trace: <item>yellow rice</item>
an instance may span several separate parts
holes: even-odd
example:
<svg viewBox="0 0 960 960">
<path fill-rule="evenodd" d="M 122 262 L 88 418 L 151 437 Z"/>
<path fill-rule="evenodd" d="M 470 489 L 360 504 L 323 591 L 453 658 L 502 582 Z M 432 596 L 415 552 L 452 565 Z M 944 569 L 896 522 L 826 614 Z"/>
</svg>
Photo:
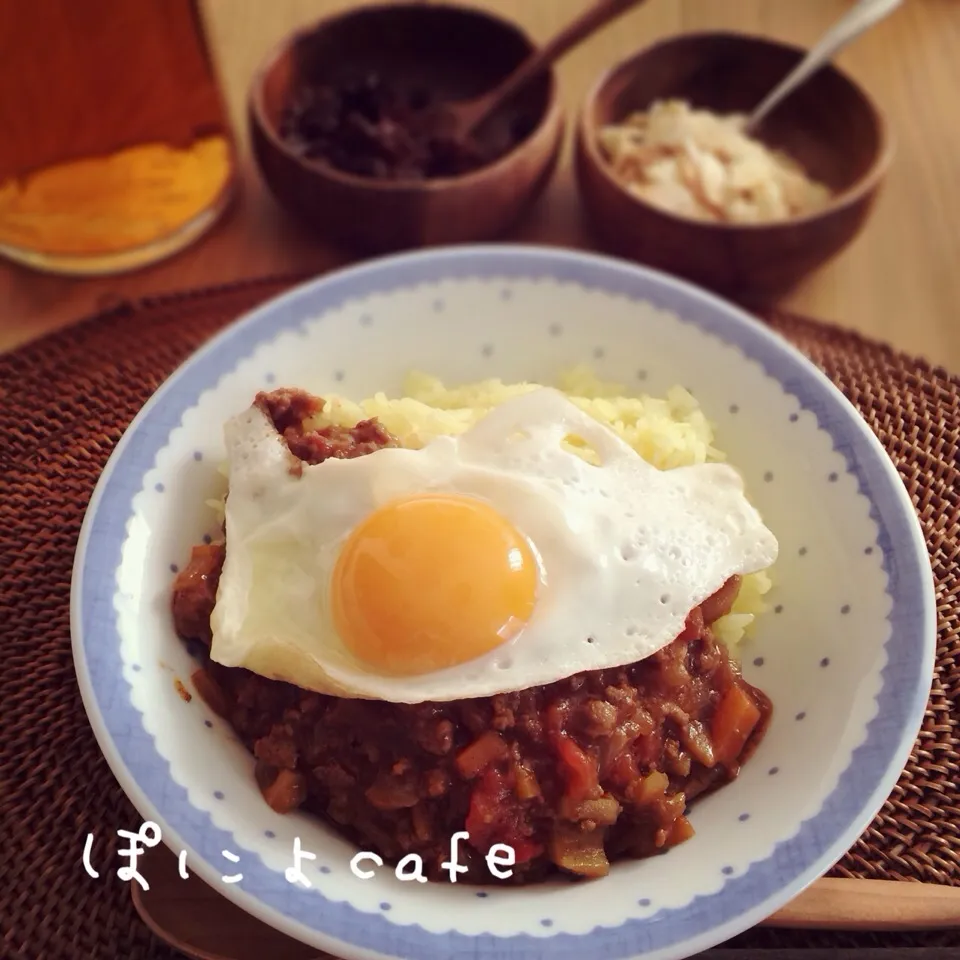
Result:
<svg viewBox="0 0 960 960">
<path fill-rule="evenodd" d="M 649 462 L 662 469 L 726 459 L 724 454 L 714 445 L 714 431 L 695 398 L 681 386 L 673 386 L 663 398 L 629 394 L 622 384 L 599 381 L 588 367 L 580 366 L 561 372 L 555 384 L 574 404 L 616 433 Z M 391 399 L 382 392 L 359 402 L 326 393 L 327 406 L 312 426 L 338 425 L 351 426 L 364 419 L 376 417 L 405 447 L 418 448 L 438 436 L 461 434 L 497 405 L 514 396 L 537 389 L 541 384 L 525 382 L 507 384 L 494 378 L 450 388 L 434 376 L 415 371 L 406 375 L 402 397 Z M 732 649 L 749 633 L 755 618 L 767 608 L 763 598 L 772 585 L 768 570 L 745 576 L 732 612 L 714 624 L 715 634 Z M 571 449 L 590 461 L 593 453 L 574 436 L 567 439 Z"/>
</svg>

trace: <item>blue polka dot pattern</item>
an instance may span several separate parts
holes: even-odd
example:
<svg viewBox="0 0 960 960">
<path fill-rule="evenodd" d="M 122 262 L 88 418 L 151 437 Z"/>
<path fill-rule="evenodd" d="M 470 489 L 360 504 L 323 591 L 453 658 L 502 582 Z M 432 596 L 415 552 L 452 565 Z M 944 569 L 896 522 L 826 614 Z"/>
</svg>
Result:
<svg viewBox="0 0 960 960">
<path fill-rule="evenodd" d="M 501 288 L 499 284 L 494 284 L 490 290 L 487 302 L 492 304 L 496 309 L 497 298 L 504 301 L 521 298 L 523 291 L 519 289 L 515 291 L 505 288 Z M 353 323 L 353 337 L 359 337 L 359 332 L 356 327 L 357 324 L 362 327 L 368 327 L 372 326 L 374 322 L 374 318 L 368 314 L 362 314 L 359 310 L 347 314 L 346 319 L 348 324 Z M 545 919 L 541 919 L 537 917 L 537 913 L 532 912 L 532 916 L 528 914 L 527 923 L 531 925 L 541 924 L 543 927 L 556 926 L 559 932 L 565 925 L 565 920 L 561 914 L 561 919 L 549 919 L 556 908 L 551 908 L 551 914 L 547 915 Z M 722 859 L 719 864 L 715 862 L 712 866 L 713 870 L 716 870 L 722 866 L 722 874 L 729 876 L 734 874 L 747 873 L 746 866 L 739 861 L 731 861 L 732 865 L 723 865 Z M 445 302 L 441 300 L 432 301 L 432 296 L 441 287 L 426 293 L 419 302 L 420 311 L 429 310 L 431 302 L 433 302 L 434 310 L 441 311 L 445 310 Z M 777 787 L 777 782 L 772 782 L 768 785 L 772 788 L 776 787 L 777 789 L 788 788 L 795 771 L 792 770 L 793 764 L 789 764 L 787 768 L 784 768 L 784 778 L 779 778 L 780 786 Z M 552 323 L 549 329 L 550 335 L 559 337 L 562 332 L 565 336 L 570 337 L 575 333 L 580 333 L 573 327 L 572 321 L 565 332 L 558 323 Z M 818 417 L 820 412 L 816 405 L 812 403 L 809 409 L 801 399 L 802 406 L 801 411 L 804 415 L 805 421 L 809 420 L 815 423 Z M 500 341 L 496 341 L 496 351 L 493 344 L 482 345 L 478 345 L 484 356 L 490 356 L 495 353 L 501 354 L 505 348 L 500 346 Z M 193 459 L 198 462 L 204 459 L 203 455 L 199 450 L 193 451 L 191 446 L 187 446 L 181 455 L 188 463 L 192 455 Z M 437 317 L 433 322 L 438 324 L 444 322 L 448 319 L 452 320 L 460 311 L 460 303 L 452 301 L 451 304 L 450 318 L 441 318 Z M 787 472 L 779 461 L 776 475 L 778 486 L 783 484 L 792 479 L 787 476 Z M 831 483 L 843 476 L 845 482 L 842 486 L 843 490 L 852 485 L 846 481 L 851 479 L 842 468 L 839 475 L 834 474 L 828 475 Z M 641 913 L 635 907 L 634 911 L 633 922 L 642 924 L 646 922 L 645 918 L 650 915 L 646 910 Z M 775 674 L 783 668 L 782 662 L 782 655 L 775 655 L 774 660 L 768 670 L 773 670 Z M 375 912 L 372 916 L 367 916 L 372 926 L 380 922 L 390 927 L 389 918 L 383 917 L 378 917 Z M 819 541 L 814 540 L 814 534 L 810 532 L 810 550 L 818 553 L 818 560 L 821 553 Z M 215 725 L 209 720 L 203 720 L 204 714 L 209 712 L 204 710 L 198 710 L 193 716 L 197 719 L 202 720 L 207 727 L 212 729 Z M 751 814 L 746 812 L 740 813 L 741 812 L 734 813 L 730 809 L 729 814 L 738 818 L 739 822 L 743 823 L 751 818 Z M 786 714 L 789 715 L 790 707 L 793 707 L 795 714 L 795 720 L 800 720 L 805 716 L 805 712 L 796 713 L 798 705 L 795 701 L 793 704 L 787 704 Z M 233 789 L 231 780 L 226 782 L 220 781 L 223 785 L 222 789 L 231 791 L 231 801 L 235 800 L 234 793 L 237 792 Z M 799 556 L 804 557 L 807 553 L 807 546 L 798 547 L 795 542 L 789 546 L 795 551 L 799 551 Z M 760 474 L 767 483 L 774 481 L 774 474 L 771 469 L 765 473 L 760 470 Z M 790 413 L 789 408 L 782 411 L 788 413 L 790 422 L 795 423 L 801 418 L 799 413 Z M 647 898 L 634 901 L 641 908 L 646 908 L 651 907 L 651 901 Z M 601 346 L 594 348 L 594 356 L 599 360 L 604 354 L 604 350 Z M 636 371 L 636 378 L 641 381 L 647 379 L 647 374 L 646 370 Z M 730 413 L 735 414 L 743 412 L 736 403 L 729 405 Z M 315 868 L 319 873 L 328 874 L 331 872 L 329 867 L 317 865 Z M 351 372 L 351 380 L 352 382 L 359 377 L 362 379 L 362 371 L 355 371 L 352 367 Z M 760 667 L 764 665 L 764 658 L 760 656 L 752 659 L 755 666 Z M 493 895 L 483 891 L 474 892 L 475 897 L 484 899 Z M 209 535 L 204 537 L 204 542 L 209 543 L 214 539 L 218 539 L 221 533 L 217 532 L 213 534 L 213 539 Z M 861 548 L 864 555 L 870 555 L 875 549 L 870 546 L 866 546 L 865 548 Z M 219 800 L 224 800 L 224 795 L 219 789 L 212 794 Z M 384 902 L 380 904 L 380 910 L 391 910 L 391 904 Z M 542 325 L 539 329 L 539 336 L 546 340 L 546 331 Z M 794 735 L 799 735 L 805 732 L 804 728 L 787 728 L 793 729 Z M 855 596 L 858 601 L 858 615 L 860 607 L 866 607 L 866 602 L 860 603 L 860 593 Z M 807 662 L 809 665 L 808 669 L 815 665 L 816 658 L 812 655 Z M 730 890 L 739 887 L 740 881 L 736 883 L 727 884 L 727 889 Z M 344 379 L 343 371 L 337 371 L 335 375 L 338 381 Z M 842 664 L 835 665 L 834 672 L 840 669 L 841 665 L 846 670 L 847 664 L 845 659 Z M 778 772 L 778 767 L 768 768 L 768 773 L 772 775 Z M 210 463 L 212 464 L 216 457 L 213 451 L 210 449 Z M 274 378 L 272 374 L 267 374 L 267 382 L 272 383 Z M 737 391 L 730 392 L 725 399 L 729 402 L 731 398 L 731 393 L 734 397 Z M 265 831 L 265 835 L 269 838 L 273 838 L 274 834 L 270 831 Z M 158 492 L 163 492 L 163 484 L 158 484 L 156 488 Z M 171 572 L 177 572 L 177 568 L 175 564 L 170 564 Z M 851 457 L 851 472 L 856 462 L 855 457 Z M 219 742 L 219 732 L 216 740 L 208 741 L 209 744 L 215 744 Z M 829 663 L 828 659 L 824 658 L 820 665 L 825 666 Z M 821 477 L 827 473 L 827 469 L 821 467 Z M 845 609 L 840 610 L 844 613 L 849 612 L 850 608 L 847 604 Z M 210 797 L 209 786 L 212 784 L 208 782 L 206 796 Z M 586 350 L 591 350 L 592 346 L 587 340 Z M 546 910 L 542 907 L 540 912 L 542 917 L 546 914 Z M 789 594 L 785 599 L 788 603 L 792 602 Z M 476 365 L 477 352 L 474 352 L 474 365 Z M 802 437 L 806 424 L 804 428 L 798 428 Z M 632 369 L 628 367 L 626 372 L 629 377 Z M 777 605 L 777 612 L 781 611 L 784 607 Z M 803 569 L 809 573 L 808 565 L 804 565 Z M 173 474 L 169 473 L 166 475 L 172 481 Z M 794 614 L 793 607 L 791 607 L 791 615 L 790 619 L 792 619 Z M 653 371 L 655 378 L 659 376 L 658 371 Z M 377 903 L 374 895 L 371 899 L 372 903 Z M 159 505 L 164 502 L 161 500 L 154 501 Z M 871 535 L 868 533 L 865 539 L 872 539 Z M 558 349 L 561 345 L 558 342 L 554 347 Z M 377 322 L 378 328 L 381 322 L 378 316 Z M 850 623 L 853 619 L 852 615 L 846 623 Z M 814 569 L 817 567 L 813 559 L 810 563 L 814 563 Z M 536 925 L 530 932 L 536 932 Z M 541 939 L 548 935 L 541 933 Z M 143 478 L 143 472 L 140 475 L 141 483 Z M 721 410 L 722 412 L 723 399 L 721 399 Z M 855 540 L 852 548 L 855 552 Z M 886 550 L 886 541 L 882 541 Z M 415 936 L 420 937 L 419 930 Z M 493 899 L 499 899 L 500 894 L 498 890 L 498 897 Z M 829 679 L 829 675 L 825 675 L 825 679 Z M 839 490 L 834 492 L 838 494 L 842 491 Z M 651 358 L 641 358 L 649 361 Z M 147 668 L 152 670 L 152 664 Z M 139 665 L 132 668 L 139 669 Z M 818 708 L 818 717 L 821 712 Z M 466 893 L 467 900 L 470 894 Z M 473 349 L 477 351 L 477 345 Z M 279 846 L 283 846 L 282 840 Z M 131 683 L 134 678 L 130 677 Z M 610 349 L 615 352 L 614 347 Z M 552 930 L 550 936 L 555 932 Z M 149 480 L 147 489 L 149 490 Z M 175 489 L 171 487 L 171 492 Z M 173 491 L 170 496 L 174 496 Z M 217 724 L 218 730 L 221 728 Z M 601 931 L 596 931 L 600 935 Z M 144 657 L 149 656 L 145 653 Z M 658 903 L 657 907 L 662 906 Z M 607 341 L 613 343 L 616 341 Z M 798 556 L 795 552 L 794 556 Z M 810 732 L 807 728 L 806 732 Z M 414 887 L 418 886 L 414 883 Z M 509 941 L 505 940 L 505 944 Z"/>
<path fill-rule="evenodd" d="M 215 799 L 219 800 L 223 800 L 224 798 L 224 794 L 223 792 L 218 790 L 219 791 L 215 791 L 213 795 Z"/>
<path fill-rule="evenodd" d="M 271 830 L 266 830 L 265 832 L 264 830 L 264 834 L 268 839 L 272 839 L 276 837 L 275 833 Z"/>
<path fill-rule="evenodd" d="M 162 494 L 165 490 L 165 485 L 161 482 L 157 482 L 155 485 L 155 491 Z"/>
</svg>

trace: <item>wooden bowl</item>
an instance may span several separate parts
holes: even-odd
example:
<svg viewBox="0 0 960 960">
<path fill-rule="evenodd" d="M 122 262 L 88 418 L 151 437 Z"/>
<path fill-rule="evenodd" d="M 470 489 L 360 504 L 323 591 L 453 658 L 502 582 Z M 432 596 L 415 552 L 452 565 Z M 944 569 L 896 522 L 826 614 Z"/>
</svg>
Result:
<svg viewBox="0 0 960 960">
<path fill-rule="evenodd" d="M 535 49 L 533 42 L 516 26 L 490 13 L 447 4 L 404 3 L 357 8 L 331 17 L 287 39 L 262 63 L 253 81 L 247 106 L 254 153 L 266 183 L 282 206 L 330 240 L 369 254 L 427 245 L 492 240 L 511 227 L 540 194 L 554 172 L 563 136 L 564 119 L 553 71 L 532 83 L 488 122 L 492 128 L 524 116 L 533 130 L 506 154 L 488 166 L 460 176 L 425 180 L 387 181 L 350 174 L 298 154 L 279 135 L 280 120 L 289 95 L 299 82 L 330 83 L 350 82 L 375 70 L 399 86 L 420 86 L 445 99 L 473 98 L 489 90 Z"/>
<path fill-rule="evenodd" d="M 634 196 L 615 178 L 598 144 L 599 129 L 659 100 L 677 97 L 719 113 L 749 112 L 804 55 L 804 50 L 758 37 L 729 33 L 699 33 L 670 38 L 638 53 L 606 73 L 589 94 L 578 121 L 575 165 L 583 204 L 599 238 L 612 252 L 670 272 L 745 303 L 773 302 L 846 247 L 861 230 L 874 203 L 892 155 L 891 137 L 882 113 L 863 90 L 840 70 L 828 65 L 802 85 L 765 120 L 756 135 L 767 144 L 783 149 L 835 193 L 829 205 L 812 214 L 767 224 L 747 225 L 698 221 L 668 212 Z"/>
</svg>

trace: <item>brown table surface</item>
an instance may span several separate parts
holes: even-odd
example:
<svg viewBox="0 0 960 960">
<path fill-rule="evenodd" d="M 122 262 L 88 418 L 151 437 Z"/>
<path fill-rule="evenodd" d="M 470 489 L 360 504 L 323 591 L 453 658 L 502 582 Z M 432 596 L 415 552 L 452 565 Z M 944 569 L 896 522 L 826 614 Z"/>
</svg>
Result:
<svg viewBox="0 0 960 960">
<path fill-rule="evenodd" d="M 797 311 L 838 322 L 952 369 L 960 371 L 960 176 L 960 119 L 955 100 L 960 80 L 960 4 L 955 0 L 908 0 L 900 10 L 840 55 L 838 62 L 876 96 L 889 115 L 899 148 L 886 190 L 864 232 L 851 247 L 790 297 L 786 304 Z M 344 259 L 285 218 L 265 191 L 248 157 L 243 109 L 248 79 L 266 50 L 292 28 L 352 4 L 330 0 L 201 0 L 211 44 L 241 146 L 244 168 L 243 190 L 237 205 L 209 237 L 177 257 L 140 272 L 112 278 L 82 281 L 46 276 L 0 263 L 0 353 L 62 326 L 117 300 L 273 273 L 325 271 Z M 569 55 L 560 66 L 562 88 L 572 117 L 594 79 L 610 64 L 659 37 L 683 31 L 720 28 L 753 32 L 808 46 L 851 4 L 853 0 L 650 0 Z M 566 158 L 548 192 L 512 239 L 577 247 L 592 245 L 581 219 L 569 163 Z M 516 18 L 536 39 L 545 39 L 583 6 L 583 0 L 472 0 Z"/>
</svg>

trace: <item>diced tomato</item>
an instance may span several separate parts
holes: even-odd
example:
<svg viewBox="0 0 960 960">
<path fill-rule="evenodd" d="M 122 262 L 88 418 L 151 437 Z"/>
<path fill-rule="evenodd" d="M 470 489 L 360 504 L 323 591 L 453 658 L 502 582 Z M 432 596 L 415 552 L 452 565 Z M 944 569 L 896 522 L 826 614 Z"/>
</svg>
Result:
<svg viewBox="0 0 960 960">
<path fill-rule="evenodd" d="M 704 619 L 702 611 L 700 607 L 695 607 L 688 616 L 683 630 L 677 637 L 678 640 L 688 642 L 701 636 L 704 629 Z"/>
<path fill-rule="evenodd" d="M 701 610 L 704 621 L 709 624 L 729 613 L 738 595 L 742 581 L 740 575 L 735 575 L 727 579 L 721 588 L 703 602 Z"/>
<path fill-rule="evenodd" d="M 602 793 L 598 781 L 599 777 L 598 762 L 593 756 L 586 752 L 570 737 L 562 734 L 553 738 L 561 762 L 561 766 L 566 785 L 566 795 L 572 800 L 576 802 L 597 797 Z"/>
<path fill-rule="evenodd" d="M 526 813 L 511 788 L 507 777 L 495 767 L 487 768 L 474 787 L 466 820 L 465 827 L 473 847 L 484 854 L 496 843 L 507 844 L 515 851 L 515 863 L 526 862 L 542 852 L 542 847 L 530 840 Z"/>
<path fill-rule="evenodd" d="M 493 841 L 485 844 L 485 839 L 494 832 L 500 812 L 510 793 L 504 776 L 497 768 L 489 767 L 472 791 L 469 810 L 465 828 L 470 835 L 472 844 L 479 849 L 486 849 Z"/>
<path fill-rule="evenodd" d="M 519 838 L 512 844 L 515 854 L 515 863 L 520 864 L 530 861 L 543 852 L 543 846 L 524 838 Z"/>
</svg>

